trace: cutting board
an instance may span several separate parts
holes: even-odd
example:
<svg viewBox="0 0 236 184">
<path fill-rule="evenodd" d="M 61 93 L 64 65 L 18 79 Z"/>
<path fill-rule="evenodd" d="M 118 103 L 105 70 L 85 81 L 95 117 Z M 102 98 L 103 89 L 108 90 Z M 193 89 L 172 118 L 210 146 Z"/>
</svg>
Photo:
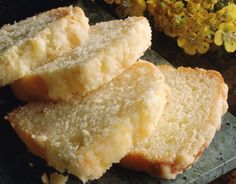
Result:
<svg viewBox="0 0 236 184">
<path fill-rule="evenodd" d="M 193 167 L 177 177 L 175 180 L 164 180 L 148 176 L 144 173 L 140 172 L 135 172 L 115 165 L 100 179 L 87 183 L 100 184 L 155 184 L 160 183 L 162 184 L 207 183 L 229 171 L 236 167 L 236 118 L 228 112 L 227 112 L 222 119 L 222 125 L 221 130 L 217 132 L 213 141 L 210 145 L 204 152 L 202 156 L 199 160 Z M 53 168 L 48 167 L 44 161 L 36 157 L 29 152 L 24 145 L 16 135 L 7 122 L 3 118 L 6 113 L 9 112 L 16 107 L 23 104 L 14 97 L 14 96 L 8 86 L 0 89 L 0 166 L 0 184 L 38 184 L 42 183 L 40 178 L 44 172 L 49 173 L 54 172 Z M 86 0 L 83 2 L 79 1 L 79 5 L 82 6 L 90 20 L 91 24 L 101 21 L 105 21 L 113 19 L 111 15 L 103 10 L 96 4 L 90 1 Z M 148 50 L 145 54 L 143 58 L 148 60 L 156 64 L 168 64 L 168 62 L 162 58 L 159 54 L 152 50 Z M 68 184 L 77 184 L 81 182 L 73 176 L 69 176 Z"/>
</svg>

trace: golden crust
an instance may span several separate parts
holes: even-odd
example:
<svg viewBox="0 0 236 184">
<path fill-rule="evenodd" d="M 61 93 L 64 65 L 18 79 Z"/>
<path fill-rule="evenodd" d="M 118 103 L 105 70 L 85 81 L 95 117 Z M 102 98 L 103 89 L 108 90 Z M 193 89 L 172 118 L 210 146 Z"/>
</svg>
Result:
<svg viewBox="0 0 236 184">
<path fill-rule="evenodd" d="M 163 165 L 171 166 L 172 164 L 170 163 L 158 161 L 154 161 L 148 160 L 145 156 L 140 154 L 131 153 L 127 155 L 120 161 L 120 165 L 133 170 L 138 171 L 144 171 L 153 176 L 162 176 L 162 169 Z"/>
<path fill-rule="evenodd" d="M 25 144 L 30 151 L 34 154 L 40 157 L 41 158 L 46 160 L 46 153 L 43 147 L 37 141 L 32 138 L 31 134 L 27 134 L 27 132 L 23 131 L 23 130 L 20 126 L 19 128 L 19 123 L 15 122 L 16 121 L 14 115 L 21 109 L 20 107 L 13 111 L 11 118 L 8 117 L 6 118 L 10 123 L 12 127 L 15 131 L 17 134 Z"/>
<path fill-rule="evenodd" d="M 186 166 L 181 168 L 177 168 L 177 165 L 173 162 L 164 161 L 160 160 L 150 160 L 144 155 L 140 154 L 130 153 L 123 158 L 120 162 L 119 164 L 124 167 L 131 169 L 135 171 L 144 171 L 152 176 L 157 177 L 159 177 L 169 179 L 173 179 L 175 178 L 177 174 L 179 174 L 183 172 L 183 170 L 191 168 L 192 164 L 196 162 L 202 154 L 205 149 L 207 146 L 207 144 L 203 144 L 197 155 L 193 157 L 195 157 L 194 162 Z M 168 172 L 168 173 L 166 172 L 167 170 Z"/>
<path fill-rule="evenodd" d="M 15 95 L 18 99 L 24 100 L 28 99 L 30 100 L 34 99 L 36 101 L 41 99 L 38 97 L 45 97 L 46 99 L 48 92 L 48 87 L 47 85 L 41 77 L 36 75 L 29 75 L 23 78 L 25 79 L 23 80 L 20 79 L 11 84 L 11 87 Z M 31 90 L 28 90 L 28 89 L 30 85 Z M 23 90 L 23 94 L 22 92 Z M 49 102 L 49 99 L 48 100 Z"/>
</svg>

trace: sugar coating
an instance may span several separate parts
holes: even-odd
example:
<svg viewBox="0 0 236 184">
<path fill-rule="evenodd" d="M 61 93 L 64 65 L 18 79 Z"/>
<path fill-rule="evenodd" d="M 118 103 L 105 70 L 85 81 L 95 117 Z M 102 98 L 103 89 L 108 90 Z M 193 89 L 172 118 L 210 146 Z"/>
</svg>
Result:
<svg viewBox="0 0 236 184">
<path fill-rule="evenodd" d="M 45 28 L 51 23 L 58 19 L 59 19 L 67 14 L 70 14 L 70 11 L 72 11 L 72 7 L 71 7 L 67 9 L 60 8 L 62 9 L 56 10 L 57 9 L 54 10 L 39 14 L 39 15 L 27 18 L 27 19 L 11 24 L 4 25 L 0 30 L 0 52 L 1 52 L 5 49 L 6 49 L 20 41 L 32 37 L 39 31 Z"/>
<path fill-rule="evenodd" d="M 121 20 L 117 20 L 106 22 L 97 23 L 97 24 L 91 27 L 89 34 L 89 39 L 85 42 L 79 47 L 75 48 L 72 52 L 64 56 L 59 58 L 53 62 L 43 66 L 39 68 L 35 71 L 37 73 L 46 70 L 55 70 L 59 69 L 73 66 L 77 63 L 82 63 L 94 57 L 97 57 L 99 52 L 103 52 L 103 49 L 109 47 L 115 47 L 116 42 L 123 41 L 126 37 L 123 35 L 127 32 L 130 37 L 132 32 L 139 31 L 139 26 L 143 24 L 144 30 L 146 25 L 149 29 L 148 23 L 146 19 L 142 17 L 128 17 L 125 21 Z M 129 49 L 125 46 L 131 46 L 127 44 L 122 47 Z M 150 39 L 146 41 L 150 44 Z M 141 43 L 137 42 L 135 43 L 138 45 Z M 145 45 L 148 43 L 142 43 Z M 144 53 L 140 53 L 141 56 Z M 140 33 L 136 33 L 137 35 Z"/>
</svg>

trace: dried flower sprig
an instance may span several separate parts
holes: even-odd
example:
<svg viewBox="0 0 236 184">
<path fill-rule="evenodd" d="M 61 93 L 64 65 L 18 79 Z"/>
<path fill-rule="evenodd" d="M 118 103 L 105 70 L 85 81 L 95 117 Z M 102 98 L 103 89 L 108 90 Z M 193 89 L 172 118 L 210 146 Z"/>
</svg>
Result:
<svg viewBox="0 0 236 184">
<path fill-rule="evenodd" d="M 211 44 L 218 46 L 224 46 L 225 50 L 230 53 L 236 51 L 236 3 L 232 0 L 158 0 L 104 0 L 108 3 L 114 3 L 117 5 L 116 12 L 120 17 L 124 17 L 136 15 L 137 16 L 142 15 L 147 10 L 154 18 L 156 29 L 163 32 L 169 36 L 177 39 L 178 46 L 184 49 L 187 54 L 194 55 L 198 53 L 203 54 L 209 50 Z"/>
</svg>

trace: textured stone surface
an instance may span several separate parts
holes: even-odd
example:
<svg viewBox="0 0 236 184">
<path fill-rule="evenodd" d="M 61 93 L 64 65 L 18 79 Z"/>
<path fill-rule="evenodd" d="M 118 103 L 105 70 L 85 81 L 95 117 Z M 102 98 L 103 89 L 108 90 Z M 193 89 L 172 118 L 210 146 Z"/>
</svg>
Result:
<svg viewBox="0 0 236 184">
<path fill-rule="evenodd" d="M 213 141 L 208 148 L 204 151 L 203 155 L 193 167 L 177 177 L 175 180 L 159 180 L 161 179 L 151 177 L 143 173 L 134 172 L 130 170 L 122 168 L 116 165 L 111 168 L 103 177 L 98 180 L 90 182 L 92 184 L 156 184 L 160 183 L 162 184 L 207 183 L 215 178 L 216 178 L 236 167 L 236 118 L 229 113 L 226 113 L 222 120 L 222 126 L 220 131 L 218 131 Z M 8 123 L 3 120 L 3 116 L 21 103 L 15 99 L 9 88 L 5 87 L 0 89 L 0 149 L 0 184 L 38 184 L 42 183 L 40 178 L 43 172 L 49 173 L 54 171 L 52 168 L 48 167 L 44 161 L 34 156 L 28 152 L 24 145 L 12 130 Z M 112 20 L 112 17 L 99 8 L 93 3 L 87 0 L 84 7 L 92 25 L 98 21 Z M 155 52 L 151 50 L 148 50 L 143 58 L 155 63 L 156 64 L 168 63 Z M 71 176 L 67 184 L 76 184 L 81 183 L 75 177 Z"/>
</svg>

